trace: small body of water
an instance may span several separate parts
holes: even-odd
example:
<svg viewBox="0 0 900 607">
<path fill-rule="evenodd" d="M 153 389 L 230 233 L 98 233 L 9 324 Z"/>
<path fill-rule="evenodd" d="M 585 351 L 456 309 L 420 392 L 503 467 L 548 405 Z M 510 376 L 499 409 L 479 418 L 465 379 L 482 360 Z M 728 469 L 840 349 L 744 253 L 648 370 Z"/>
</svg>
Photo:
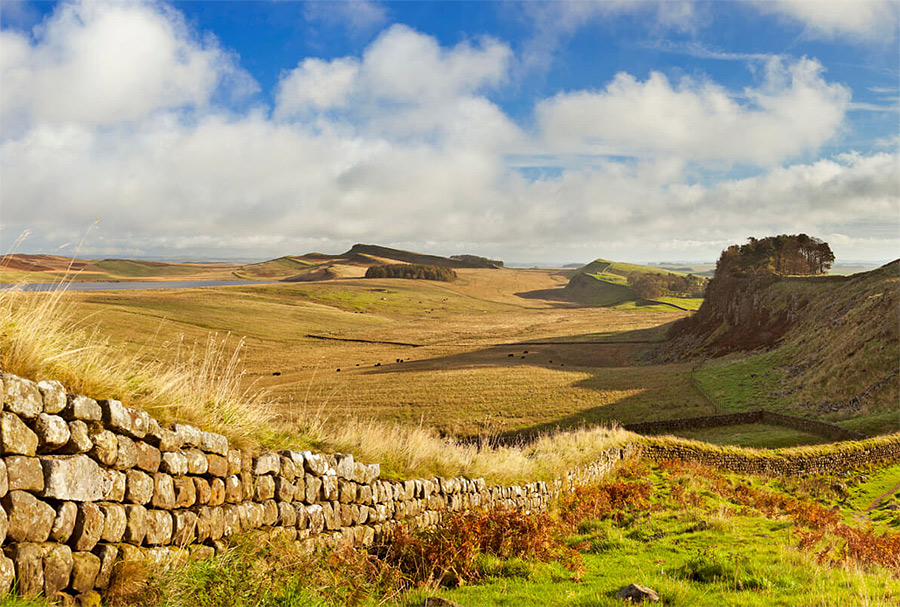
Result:
<svg viewBox="0 0 900 607">
<path fill-rule="evenodd" d="M 138 290 L 155 289 L 181 289 L 190 288 L 247 285 L 272 284 L 272 281 L 222 280 L 184 280 L 182 281 L 154 281 L 88 282 L 50 283 L 26 283 L 22 284 L 0 283 L 0 290 L 15 288 L 20 288 L 25 291 L 34 291 L 38 292 L 63 290 L 70 291 Z"/>
</svg>

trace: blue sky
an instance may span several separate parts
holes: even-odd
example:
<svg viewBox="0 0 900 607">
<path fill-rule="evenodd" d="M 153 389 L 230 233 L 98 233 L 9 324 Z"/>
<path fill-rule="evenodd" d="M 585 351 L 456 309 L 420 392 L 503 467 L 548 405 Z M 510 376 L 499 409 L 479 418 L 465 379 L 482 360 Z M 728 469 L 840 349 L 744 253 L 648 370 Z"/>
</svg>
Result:
<svg viewBox="0 0 900 607">
<path fill-rule="evenodd" d="M 815 2 L 787 0 L 700 2 L 302 2 L 4 2 L 0 4 L 0 236 L 4 252 L 71 252 L 87 230 L 81 254 L 181 258 L 264 258 L 313 251 L 339 252 L 360 241 L 444 254 L 478 253 L 513 261 L 586 261 L 597 256 L 635 261 L 713 260 L 724 246 L 754 236 L 801 231 L 828 239 L 840 260 L 886 261 L 900 252 L 900 53 L 898 1 Z"/>
</svg>

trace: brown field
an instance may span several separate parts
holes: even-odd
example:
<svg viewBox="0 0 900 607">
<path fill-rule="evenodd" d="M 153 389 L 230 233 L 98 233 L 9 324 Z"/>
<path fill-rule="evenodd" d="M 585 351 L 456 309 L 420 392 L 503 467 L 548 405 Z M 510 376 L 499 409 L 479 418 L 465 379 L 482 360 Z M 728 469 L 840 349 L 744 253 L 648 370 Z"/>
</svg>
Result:
<svg viewBox="0 0 900 607">
<path fill-rule="evenodd" d="M 691 386 L 688 366 L 635 366 L 632 357 L 661 339 L 663 326 L 686 313 L 657 307 L 626 310 L 581 306 L 560 297 L 567 275 L 556 270 L 460 269 L 455 283 L 390 279 L 341 279 L 322 282 L 178 290 L 68 293 L 80 316 L 116 346 L 141 355 L 174 356 L 177 344 L 203 343 L 211 331 L 229 339 L 245 338 L 245 381 L 267 390 L 277 403 L 279 413 L 288 419 L 308 417 L 311 412 L 336 422 L 347 416 L 430 426 L 456 436 L 551 429 L 615 419 L 625 422 L 711 413 L 713 408 Z"/>
</svg>

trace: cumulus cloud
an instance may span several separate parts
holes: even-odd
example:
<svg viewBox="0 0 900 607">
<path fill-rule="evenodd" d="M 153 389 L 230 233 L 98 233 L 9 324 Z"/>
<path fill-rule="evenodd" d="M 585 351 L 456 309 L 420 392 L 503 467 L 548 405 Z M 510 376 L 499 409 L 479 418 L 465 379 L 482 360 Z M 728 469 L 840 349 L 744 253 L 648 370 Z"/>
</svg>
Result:
<svg viewBox="0 0 900 607">
<path fill-rule="evenodd" d="M 140 119 L 156 110 L 205 106 L 220 84 L 227 81 L 250 93 L 256 84 L 236 66 L 234 57 L 222 50 L 213 38 L 200 39 L 188 29 L 181 14 L 162 5 L 129 3 L 82 2 L 61 4 L 49 19 L 34 29 L 33 41 L 25 34 L 6 29 L 0 31 L 0 78 L 3 84 L 0 100 L 5 124 L 42 121 L 87 123 L 105 125 Z"/>
<path fill-rule="evenodd" d="M 663 74 L 653 71 L 644 82 L 627 73 L 620 73 L 602 91 L 580 91 L 560 94 L 539 104 L 537 110 L 538 123 L 545 138 L 555 149 L 571 153 L 652 155 L 657 154 L 681 155 L 691 160 L 718 160 L 766 165 L 778 163 L 806 152 L 815 151 L 837 133 L 850 102 L 850 91 L 841 85 L 826 82 L 821 64 L 812 59 L 803 59 L 787 64 L 773 57 L 767 64 L 764 80 L 759 87 L 745 90 L 738 95 L 713 82 L 686 78 L 674 84 Z"/>
<path fill-rule="evenodd" d="M 895 40 L 900 20 L 900 6 L 893 0 L 832 0 L 815 2 L 808 0 L 750 0 L 761 12 L 777 15 L 789 21 L 798 22 L 804 26 L 806 35 L 813 38 L 845 38 L 853 41 L 886 42 Z"/>
<path fill-rule="evenodd" d="M 12 99 L 15 130 L 4 129 L 0 150 L 3 239 L 8 243 L 24 228 L 33 229 L 32 250 L 53 250 L 60 242 L 73 241 L 99 216 L 103 218 L 84 251 L 123 255 L 167 254 L 270 257 L 313 250 L 337 251 L 361 240 L 445 253 L 471 252 L 515 258 L 579 260 L 604 255 L 629 259 L 681 256 L 713 259 L 722 246 L 755 235 L 789 231 L 841 235 L 839 256 L 872 249 L 872 225 L 896 225 L 900 159 L 896 153 L 844 154 L 812 162 L 792 158 L 816 150 L 839 129 L 849 94 L 842 86 L 828 82 L 818 62 L 770 63 L 758 87 L 735 92 L 709 81 L 687 80 L 674 83 L 657 73 L 644 80 L 622 73 L 600 91 L 569 92 L 538 104 L 538 130 L 527 133 L 489 98 L 507 80 L 513 58 L 509 46 L 492 39 L 469 40 L 450 47 L 405 26 L 393 26 L 376 37 L 360 55 L 329 60 L 306 58 L 280 78 L 273 111 L 261 106 L 240 114 L 218 104 L 215 91 L 238 67 L 215 43 L 188 29 L 176 13 L 155 5 L 61 5 L 34 39 L 7 29 L 2 33 L 2 95 L 16 89 L 23 96 Z M 102 92 L 105 76 L 85 73 L 96 49 L 118 49 L 120 34 L 98 23 L 129 23 L 136 40 L 152 40 L 161 47 L 152 56 L 122 51 L 116 73 L 147 75 L 139 99 L 128 86 L 111 86 L 109 100 L 90 96 L 74 76 L 83 73 Z M 692 181 L 699 160 L 762 166 L 756 177 Z M 529 175 L 529 157 L 541 157 L 547 171 Z M 563 155 L 600 154 L 583 163 L 565 163 Z M 70 109 L 52 95 L 69 95 Z M 896 234 L 879 236 L 896 246 Z"/>
</svg>

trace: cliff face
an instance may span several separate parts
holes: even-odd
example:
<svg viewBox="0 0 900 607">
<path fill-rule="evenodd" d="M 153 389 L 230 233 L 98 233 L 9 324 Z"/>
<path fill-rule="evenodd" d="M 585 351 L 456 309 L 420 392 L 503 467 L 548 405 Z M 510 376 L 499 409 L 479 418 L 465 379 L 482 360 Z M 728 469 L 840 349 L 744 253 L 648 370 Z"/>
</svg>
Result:
<svg viewBox="0 0 900 607">
<path fill-rule="evenodd" d="M 717 277 L 709 284 L 705 301 L 696 314 L 673 324 L 669 342 L 654 354 L 658 361 L 713 358 L 736 352 L 759 353 L 772 352 L 773 375 L 778 377 L 780 395 L 794 406 L 826 413 L 841 411 L 849 415 L 856 412 L 895 411 L 900 382 L 900 265 L 898 260 L 872 271 L 848 276 L 785 277 L 770 273 L 739 277 Z M 742 379 L 749 388 L 757 381 L 752 375 Z"/>
</svg>

